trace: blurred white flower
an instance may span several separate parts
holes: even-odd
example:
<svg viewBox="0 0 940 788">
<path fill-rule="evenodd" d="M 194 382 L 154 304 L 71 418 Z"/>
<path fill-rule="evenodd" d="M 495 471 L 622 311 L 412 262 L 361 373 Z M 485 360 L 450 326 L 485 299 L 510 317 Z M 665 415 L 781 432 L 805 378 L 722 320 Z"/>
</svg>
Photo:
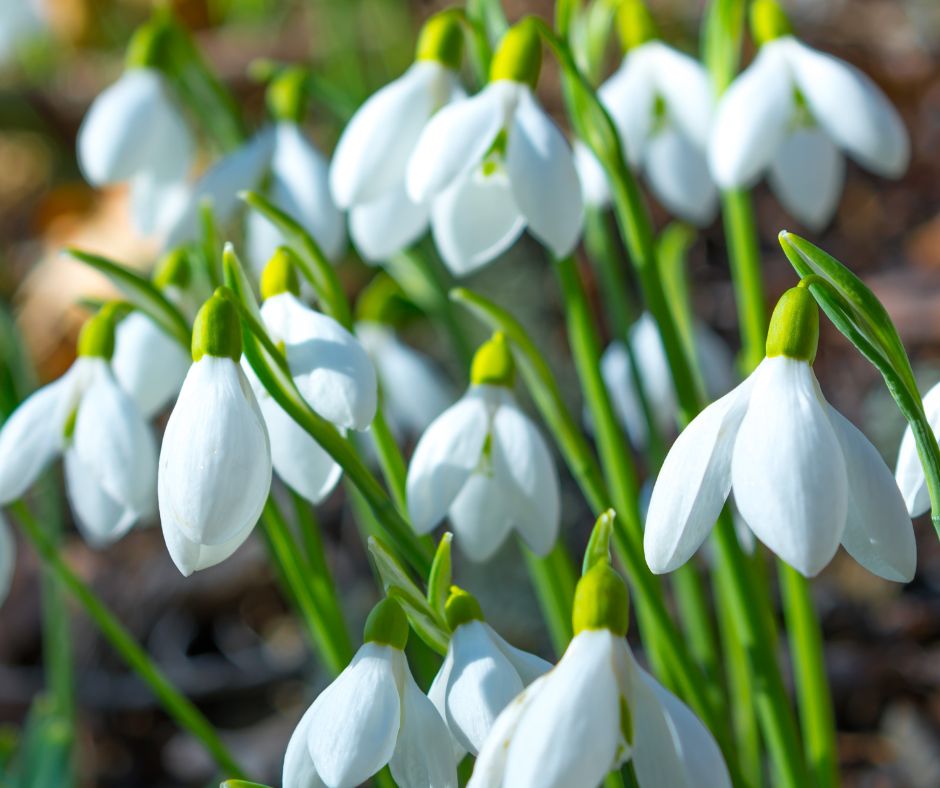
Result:
<svg viewBox="0 0 940 788">
<path fill-rule="evenodd" d="M 37 35 L 45 25 L 45 12 L 43 0 L 8 0 L 0 5 L 0 66 L 13 59 L 24 42 Z"/>
<path fill-rule="evenodd" d="M 643 173 L 657 199 L 672 213 L 682 219 L 700 226 L 709 224 L 717 213 L 718 193 L 709 171 L 706 155 L 714 105 L 714 97 L 707 71 L 698 61 L 657 40 L 650 40 L 628 51 L 620 67 L 598 90 L 598 97 L 610 114 L 619 132 L 629 164 L 635 171 Z M 611 200 L 606 176 L 598 161 L 584 143 L 576 142 L 575 159 L 587 203 L 605 205 Z"/>
<path fill-rule="evenodd" d="M 767 357 L 747 379 L 727 395 L 705 408 L 683 431 L 666 457 L 653 491 L 647 517 L 644 544 L 648 564 L 655 573 L 670 572 L 687 561 L 708 535 L 731 491 L 743 519 L 758 538 L 777 555 L 806 576 L 814 576 L 830 562 L 841 543 L 855 559 L 873 573 L 903 583 L 914 577 L 916 550 L 912 525 L 894 477 L 870 441 L 824 399 L 810 363 L 815 354 L 818 319 L 815 303 L 803 287 L 785 292 L 771 322 Z M 786 319 L 785 300 L 804 326 L 776 331 L 774 321 Z M 790 345 L 773 343 L 774 335 L 804 337 L 804 344 Z"/>
<path fill-rule="evenodd" d="M 917 447 L 911 427 L 908 425 L 905 430 L 899 450 L 895 475 L 897 483 L 903 495 L 909 513 L 913 518 L 930 510 L 930 499 L 925 474 L 917 451 Z M 940 435 L 940 383 L 932 387 L 923 398 L 923 405 L 927 419 L 933 430 L 935 435 Z"/>
<path fill-rule="evenodd" d="M 844 185 L 844 154 L 878 175 L 897 178 L 907 169 L 911 143 L 900 116 L 877 86 L 857 68 L 828 54 L 817 51 L 788 34 L 764 43 L 752 64 L 739 75 L 720 100 L 710 142 L 709 161 L 713 177 L 722 188 L 749 187 L 765 173 L 769 175 L 770 184 L 782 204 L 793 216 L 814 230 L 827 225 L 834 213 Z"/>
</svg>

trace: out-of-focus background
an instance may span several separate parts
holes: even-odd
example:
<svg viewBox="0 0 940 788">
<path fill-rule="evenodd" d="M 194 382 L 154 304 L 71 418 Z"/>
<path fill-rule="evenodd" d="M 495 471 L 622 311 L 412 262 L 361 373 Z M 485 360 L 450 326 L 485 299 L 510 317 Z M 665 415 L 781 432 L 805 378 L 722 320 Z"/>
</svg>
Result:
<svg viewBox="0 0 940 788">
<path fill-rule="evenodd" d="M 14 320 L 36 380 L 45 382 L 61 373 L 73 359 L 75 334 L 85 315 L 79 299 L 108 292 L 105 282 L 57 253 L 66 244 L 146 267 L 152 265 L 157 248 L 131 230 L 125 189 L 92 190 L 81 178 L 74 155 L 76 130 L 92 98 L 120 75 L 126 41 L 151 10 L 148 0 L 0 0 L 0 318 Z M 64 548 L 67 561 L 95 588 L 176 683 L 207 714 L 256 779 L 276 782 L 289 733 L 324 679 L 266 561 L 263 545 L 256 536 L 224 564 L 184 580 L 168 558 L 159 529 L 149 523 L 104 552 L 95 552 L 70 530 Z M 898 106 L 914 140 L 909 173 L 896 183 L 872 177 L 850 164 L 844 197 L 831 228 L 814 237 L 789 218 L 763 186 L 756 193 L 766 276 L 773 295 L 792 285 L 793 276 L 774 240 L 781 227 L 801 231 L 858 272 L 874 289 L 898 325 L 925 387 L 940 379 L 940 6 L 932 0 L 799 0 L 788 4 L 798 33 L 810 43 L 842 57 L 868 72 Z M 940 786 L 940 546 L 927 518 L 916 522 L 920 552 L 917 579 L 905 588 L 879 580 L 841 556 L 814 585 L 825 633 L 847 786 Z M 171 3 L 255 126 L 263 122 L 263 87 L 249 77 L 249 65 L 260 58 L 311 64 L 351 107 L 409 64 L 419 23 L 442 4 L 409 0 L 175 0 Z M 71 612 L 78 706 L 78 756 L 83 785 L 120 787 L 207 785 L 215 772 L 205 753 L 173 724 L 77 610 Z M 0 773 L 44 684 L 38 561 L 21 541 L 12 592 L 0 612 L 0 734 Z M 518 312 L 549 355 L 575 408 L 580 408 L 551 271 L 525 242 L 471 282 Z M 828 397 L 875 440 L 892 466 L 903 424 L 877 374 L 830 326 L 825 327 L 816 370 Z M 485 568 L 458 561 L 457 580 L 478 594 L 491 621 L 517 644 L 550 655 L 516 546 L 509 545 Z M 339 489 L 319 510 L 329 556 L 355 634 L 376 593 L 359 536 Z M 734 346 L 737 334 L 722 231 L 718 222 L 701 236 L 690 253 L 695 307 Z M 694 52 L 703 0 L 675 0 L 651 4 L 666 40 Z M 323 151 L 330 152 L 342 125 L 335 102 L 313 102 L 307 128 Z M 567 475 L 563 522 L 567 541 L 580 552 L 590 519 Z M 446 347 L 428 324 L 417 323 L 406 337 L 455 372 Z M 510 20 L 528 12 L 551 16 L 549 2 L 512 0 L 504 5 Z M 546 106 L 558 115 L 561 102 L 550 66 L 539 88 Z M 351 293 L 361 286 L 367 272 L 359 265 L 342 274 Z M 606 76 L 617 63 L 613 40 Z M 668 218 L 654 205 L 658 225 Z M 37 12 L 19 24 L 31 4 Z"/>
</svg>

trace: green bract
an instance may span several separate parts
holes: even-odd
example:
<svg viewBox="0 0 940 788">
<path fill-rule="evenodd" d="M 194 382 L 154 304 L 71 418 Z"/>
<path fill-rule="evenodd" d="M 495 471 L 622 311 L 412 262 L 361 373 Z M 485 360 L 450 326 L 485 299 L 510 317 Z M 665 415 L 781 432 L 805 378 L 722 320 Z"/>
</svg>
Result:
<svg viewBox="0 0 940 788">
<path fill-rule="evenodd" d="M 574 635 L 586 630 L 597 630 L 606 629 L 619 636 L 625 636 L 629 626 L 629 596 L 626 585 L 620 575 L 605 561 L 597 562 L 578 582 L 575 591 L 572 619 Z"/>
<path fill-rule="evenodd" d="M 762 45 L 778 38 L 792 34 L 792 28 L 786 14 L 776 0 L 754 0 L 750 8 L 750 25 L 753 38 L 758 45 Z"/>
<path fill-rule="evenodd" d="M 260 290 L 263 301 L 279 294 L 287 292 L 299 297 L 300 288 L 299 280 L 290 254 L 284 248 L 279 248 L 274 253 L 262 272 L 260 280 Z"/>
<path fill-rule="evenodd" d="M 534 89 L 537 84 L 541 66 L 542 48 L 538 29 L 532 20 L 524 19 L 507 31 L 494 54 L 490 68 L 490 81 L 508 80 L 527 84 Z"/>
<path fill-rule="evenodd" d="M 486 342 L 479 348 L 474 356 L 471 367 L 471 384 L 476 385 L 497 385 L 511 388 L 514 383 L 515 367 L 512 354 L 504 332 L 498 331 Z"/>
<path fill-rule="evenodd" d="M 228 358 L 236 362 L 240 360 L 242 352 L 242 335 L 238 311 L 232 302 L 217 291 L 214 295 L 205 302 L 198 312 L 193 326 L 192 353 L 193 362 L 197 362 L 204 356 Z"/>
<path fill-rule="evenodd" d="M 458 70 L 461 66 L 463 51 L 463 34 L 460 20 L 457 14 L 452 11 L 444 11 L 429 18 L 421 30 L 416 49 L 415 59 L 435 61 L 453 70 Z"/>
<path fill-rule="evenodd" d="M 813 363 L 817 349 L 819 333 L 819 310 L 813 297 L 801 282 L 801 286 L 789 289 L 780 298 L 771 317 L 766 344 L 766 353 L 768 357 L 783 356 Z"/>
<path fill-rule="evenodd" d="M 445 607 L 446 620 L 451 630 L 455 630 L 460 626 L 474 620 L 484 621 L 484 617 L 480 605 L 474 596 L 457 586 L 452 586 Z"/>
<path fill-rule="evenodd" d="M 366 643 L 377 643 L 390 646 L 399 650 L 403 650 L 407 642 L 409 633 L 408 621 L 400 605 L 394 599 L 386 598 L 377 604 L 370 613 L 365 624 L 363 638 Z"/>
</svg>

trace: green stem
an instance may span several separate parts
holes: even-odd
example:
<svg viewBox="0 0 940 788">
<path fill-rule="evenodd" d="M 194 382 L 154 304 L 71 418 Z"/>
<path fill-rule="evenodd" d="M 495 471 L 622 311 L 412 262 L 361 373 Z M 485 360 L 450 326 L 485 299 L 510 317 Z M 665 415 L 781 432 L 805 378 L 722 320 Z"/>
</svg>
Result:
<svg viewBox="0 0 940 788">
<path fill-rule="evenodd" d="M 741 366 L 747 372 L 753 370 L 763 358 L 767 327 L 767 311 L 763 290 L 760 254 L 751 198 L 746 190 L 729 190 L 722 194 L 723 217 L 728 246 L 732 277 L 738 313 L 742 348 Z"/>
<path fill-rule="evenodd" d="M 21 501 L 10 507 L 20 522 L 22 531 L 46 566 L 54 573 L 58 581 L 67 589 L 95 623 L 99 630 L 135 673 L 149 686 L 168 714 L 184 729 L 201 742 L 219 766 L 228 776 L 244 778 L 244 772 L 222 742 L 213 727 L 196 706 L 178 691 L 89 586 L 82 581 L 61 558 L 56 547 Z"/>
<path fill-rule="evenodd" d="M 572 637 L 572 628 L 571 617 L 575 586 L 577 578 L 574 565 L 563 544 L 560 540 L 551 552 L 543 558 L 538 557 L 526 547 L 521 546 L 532 582 L 537 594 L 544 619 L 546 620 L 556 655 L 561 656 Z"/>
<path fill-rule="evenodd" d="M 407 514 L 406 488 L 407 466 L 385 418 L 382 408 L 378 407 L 371 428 L 371 433 L 374 440 L 382 472 L 398 510 L 403 514 Z"/>
<path fill-rule="evenodd" d="M 779 578 L 790 640 L 797 691 L 800 698 L 800 714 L 804 737 L 804 745 L 813 785 L 819 788 L 833 788 L 839 785 L 837 745 L 835 733 L 835 723 L 823 653 L 822 633 L 815 611 L 809 585 L 806 579 L 795 570 L 781 562 L 779 566 Z"/>
</svg>

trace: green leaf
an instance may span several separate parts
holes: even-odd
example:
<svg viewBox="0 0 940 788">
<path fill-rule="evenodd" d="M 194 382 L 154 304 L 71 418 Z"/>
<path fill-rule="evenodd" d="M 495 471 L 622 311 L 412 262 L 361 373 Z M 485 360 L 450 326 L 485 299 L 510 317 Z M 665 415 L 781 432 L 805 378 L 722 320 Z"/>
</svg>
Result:
<svg viewBox="0 0 940 788">
<path fill-rule="evenodd" d="M 272 788 L 265 784 L 235 779 L 237 780 L 226 780 L 220 784 L 220 788 Z"/>
<path fill-rule="evenodd" d="M 14 785 L 29 788 L 36 786 L 60 786 L 64 788 L 74 784 L 71 766 L 71 751 L 74 737 L 69 722 L 57 712 L 52 698 L 42 695 L 36 699 L 31 707 L 16 760 Z"/>
<path fill-rule="evenodd" d="M 119 289 L 124 293 L 135 306 L 147 315 L 170 336 L 174 338 L 189 352 L 191 342 L 191 334 L 189 324 L 181 312 L 147 279 L 126 266 L 103 257 L 72 248 L 66 250 L 66 254 L 102 273 Z"/>
<path fill-rule="evenodd" d="M 717 95 L 723 93 L 733 79 L 738 68 L 747 4 L 747 0 L 712 0 L 706 13 L 702 31 L 703 61 L 712 78 L 712 82 Z"/>
<path fill-rule="evenodd" d="M 613 526 L 616 515 L 614 509 L 608 509 L 598 517 L 585 550 L 582 567 L 582 575 L 588 572 L 598 561 L 610 562 L 610 543 L 613 532 Z"/>
<path fill-rule="evenodd" d="M 385 593 L 399 602 L 406 613 L 413 629 L 428 646 L 441 654 L 446 654 L 449 638 L 448 629 L 443 618 L 428 602 L 424 595 L 390 551 L 376 537 L 370 537 L 367 545 L 376 569 L 382 580 Z"/>
<path fill-rule="evenodd" d="M 442 536 L 437 548 L 432 564 L 428 581 L 427 600 L 430 605 L 440 616 L 444 621 L 445 617 L 445 604 L 448 596 L 452 578 L 452 569 L 451 546 L 453 534 L 446 531 Z"/>
</svg>

